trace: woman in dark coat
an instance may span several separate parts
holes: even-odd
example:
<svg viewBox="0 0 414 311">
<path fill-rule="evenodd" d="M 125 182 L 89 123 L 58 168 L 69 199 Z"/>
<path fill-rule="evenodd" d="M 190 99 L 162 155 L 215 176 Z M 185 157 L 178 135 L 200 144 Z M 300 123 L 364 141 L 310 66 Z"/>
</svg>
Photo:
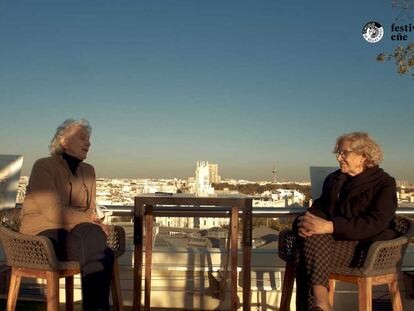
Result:
<svg viewBox="0 0 414 311">
<path fill-rule="evenodd" d="M 397 207 L 396 186 L 395 179 L 386 173 L 378 166 L 382 159 L 382 151 L 380 147 L 367 133 L 357 132 L 343 135 L 338 138 L 334 149 L 340 169 L 332 173 L 325 179 L 321 197 L 315 200 L 311 208 L 303 215 L 297 218 L 294 224 L 294 229 L 301 238 L 299 244 L 299 263 L 297 277 L 297 310 L 331 310 L 328 299 L 329 274 L 333 267 L 341 266 L 356 267 L 363 263 L 365 253 L 372 241 L 392 239 L 396 237 L 393 219 Z"/>
</svg>

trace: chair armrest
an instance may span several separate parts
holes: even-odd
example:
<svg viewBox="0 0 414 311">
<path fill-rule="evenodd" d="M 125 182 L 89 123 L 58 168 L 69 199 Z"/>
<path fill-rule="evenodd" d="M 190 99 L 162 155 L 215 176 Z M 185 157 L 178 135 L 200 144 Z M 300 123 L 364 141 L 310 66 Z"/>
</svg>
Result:
<svg viewBox="0 0 414 311">
<path fill-rule="evenodd" d="M 46 236 L 33 236 L 20 233 L 9 229 L 3 226 L 0 226 L 0 236 L 6 256 L 7 264 L 14 267 L 20 267 L 36 269 L 58 271 L 58 261 L 56 257 L 52 243 Z"/>
<path fill-rule="evenodd" d="M 125 250 L 125 231 L 123 227 L 114 225 L 115 226 L 109 226 L 109 230 L 107 238 L 107 244 L 109 248 L 111 248 L 114 253 L 115 258 L 117 258 L 124 254 Z"/>
<path fill-rule="evenodd" d="M 372 244 L 369 249 L 365 260 L 364 264 L 360 270 L 365 275 L 375 275 L 380 274 L 393 273 L 397 271 L 397 268 L 400 264 L 406 248 L 406 246 L 409 241 L 407 237 L 401 235 L 401 237 L 394 239 L 386 241 L 377 241 Z"/>
</svg>

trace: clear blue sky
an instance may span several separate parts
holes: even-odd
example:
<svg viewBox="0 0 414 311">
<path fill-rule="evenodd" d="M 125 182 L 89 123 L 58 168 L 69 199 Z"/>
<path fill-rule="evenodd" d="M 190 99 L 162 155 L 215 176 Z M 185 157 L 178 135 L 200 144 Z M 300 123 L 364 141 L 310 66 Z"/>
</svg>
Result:
<svg viewBox="0 0 414 311">
<path fill-rule="evenodd" d="M 221 176 L 257 180 L 272 180 L 271 171 L 276 160 L 280 180 L 307 180 L 309 165 L 335 165 L 335 159 L 331 152 L 336 137 L 346 132 L 358 130 L 368 131 L 384 147 L 385 159 L 382 166 L 396 178 L 414 181 L 414 82 L 407 76 L 398 76 L 393 63 L 376 63 L 376 54 L 393 50 L 397 43 L 390 40 L 390 26 L 398 12 L 391 7 L 391 1 L 232 1 L 212 0 L 118 1 L 0 1 L 0 154 L 24 154 L 23 174 L 28 174 L 35 159 L 48 155 L 48 145 L 58 124 L 67 118 L 87 118 L 93 127 L 92 147 L 87 161 L 94 165 L 99 177 L 188 177 L 194 174 L 196 159 L 218 163 Z M 384 25 L 385 36 L 378 44 L 367 43 L 361 36 L 362 26 L 371 19 Z M 414 32 L 408 38 L 414 42 Z"/>
</svg>

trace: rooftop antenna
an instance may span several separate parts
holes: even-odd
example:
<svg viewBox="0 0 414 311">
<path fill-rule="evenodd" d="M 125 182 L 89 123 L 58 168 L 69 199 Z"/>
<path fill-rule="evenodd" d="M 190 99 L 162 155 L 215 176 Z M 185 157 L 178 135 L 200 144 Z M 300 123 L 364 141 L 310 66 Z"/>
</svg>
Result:
<svg viewBox="0 0 414 311">
<path fill-rule="evenodd" d="M 276 183 L 276 177 L 277 171 L 276 167 L 276 163 L 275 161 L 274 166 L 272 171 L 273 177 L 273 183 Z"/>
</svg>

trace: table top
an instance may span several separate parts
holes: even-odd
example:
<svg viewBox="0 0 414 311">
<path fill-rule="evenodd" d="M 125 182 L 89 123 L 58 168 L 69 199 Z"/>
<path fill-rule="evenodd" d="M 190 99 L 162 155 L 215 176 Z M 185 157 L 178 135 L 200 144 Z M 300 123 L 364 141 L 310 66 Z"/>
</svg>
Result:
<svg viewBox="0 0 414 311">
<path fill-rule="evenodd" d="M 201 196 L 197 196 L 189 194 L 181 194 L 159 193 L 153 194 L 143 194 L 135 197 L 135 204 L 149 204 L 160 205 L 164 204 L 169 205 L 194 205 L 201 206 L 199 205 L 214 206 L 238 206 L 240 207 L 251 206 L 252 198 L 245 195 L 219 195 Z"/>
</svg>

